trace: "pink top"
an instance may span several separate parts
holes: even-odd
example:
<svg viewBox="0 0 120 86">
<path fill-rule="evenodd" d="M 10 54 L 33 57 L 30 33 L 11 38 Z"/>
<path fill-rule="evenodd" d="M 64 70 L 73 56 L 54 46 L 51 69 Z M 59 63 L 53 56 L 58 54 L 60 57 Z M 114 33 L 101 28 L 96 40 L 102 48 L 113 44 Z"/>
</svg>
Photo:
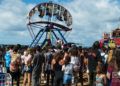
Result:
<svg viewBox="0 0 120 86">
<path fill-rule="evenodd" d="M 29 53 L 27 56 L 25 56 L 24 60 L 25 64 L 29 64 L 31 61 L 32 57 Z"/>
<path fill-rule="evenodd" d="M 30 64 L 32 57 L 29 53 L 28 55 L 23 55 L 21 56 L 22 62 L 23 63 L 27 65 L 28 64 Z"/>
</svg>

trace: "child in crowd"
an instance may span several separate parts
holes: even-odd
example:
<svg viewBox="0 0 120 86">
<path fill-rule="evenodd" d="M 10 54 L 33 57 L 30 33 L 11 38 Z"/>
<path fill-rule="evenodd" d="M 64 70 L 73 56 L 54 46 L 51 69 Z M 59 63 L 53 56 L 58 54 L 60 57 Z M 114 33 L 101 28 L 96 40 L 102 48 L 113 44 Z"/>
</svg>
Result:
<svg viewBox="0 0 120 86">
<path fill-rule="evenodd" d="M 105 74 L 102 73 L 102 68 L 99 64 L 96 69 L 97 75 L 96 73 L 96 77 L 95 86 L 106 86 L 106 78 Z"/>
</svg>

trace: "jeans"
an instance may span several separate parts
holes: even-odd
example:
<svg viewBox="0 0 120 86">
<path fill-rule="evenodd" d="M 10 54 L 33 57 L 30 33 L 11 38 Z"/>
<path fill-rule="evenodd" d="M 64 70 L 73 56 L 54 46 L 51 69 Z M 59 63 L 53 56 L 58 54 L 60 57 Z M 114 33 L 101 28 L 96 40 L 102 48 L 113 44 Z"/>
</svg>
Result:
<svg viewBox="0 0 120 86">
<path fill-rule="evenodd" d="M 61 71 L 55 71 L 55 77 L 54 82 L 54 86 L 63 86 L 63 72 Z"/>
<path fill-rule="evenodd" d="M 17 86 L 19 86 L 20 76 L 20 72 L 18 71 L 16 72 L 10 72 L 10 73 L 12 77 L 12 86 L 13 86 L 13 80 L 16 80 L 17 81 L 16 85 L 17 83 Z"/>
<path fill-rule="evenodd" d="M 40 72 L 39 74 L 35 73 L 32 73 L 32 86 L 40 86 Z"/>
</svg>

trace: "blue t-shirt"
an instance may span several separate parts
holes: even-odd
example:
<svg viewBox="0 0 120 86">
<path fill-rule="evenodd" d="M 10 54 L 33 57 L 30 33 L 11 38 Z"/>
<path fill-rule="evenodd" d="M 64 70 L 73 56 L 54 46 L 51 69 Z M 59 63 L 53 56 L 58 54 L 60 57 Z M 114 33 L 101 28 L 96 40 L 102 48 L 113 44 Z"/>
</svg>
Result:
<svg viewBox="0 0 120 86">
<path fill-rule="evenodd" d="M 5 63 L 6 67 L 10 67 L 11 57 L 10 53 L 11 52 L 7 51 L 4 57 L 5 59 Z"/>
</svg>

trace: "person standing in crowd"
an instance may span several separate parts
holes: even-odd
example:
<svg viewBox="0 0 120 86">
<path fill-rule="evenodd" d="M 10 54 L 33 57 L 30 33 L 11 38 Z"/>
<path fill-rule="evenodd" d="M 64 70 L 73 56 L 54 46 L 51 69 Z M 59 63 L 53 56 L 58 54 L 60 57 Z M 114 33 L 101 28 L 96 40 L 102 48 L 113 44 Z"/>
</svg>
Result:
<svg viewBox="0 0 120 86">
<path fill-rule="evenodd" d="M 107 75 L 107 85 L 110 86 L 111 86 L 112 77 L 112 73 L 114 69 L 115 58 L 112 57 L 112 58 L 108 64 L 107 72 L 106 77 Z"/>
<path fill-rule="evenodd" d="M 4 56 L 3 47 L 2 49 L 0 45 L 0 64 L 1 64 L 5 63 L 2 61 L 4 61 L 3 56 Z"/>
<path fill-rule="evenodd" d="M 13 52 L 11 56 L 11 60 L 10 69 L 10 73 L 12 77 L 12 86 L 13 84 L 13 83 L 14 78 L 17 82 L 17 86 L 19 86 L 20 76 L 20 71 L 19 67 L 21 63 L 19 62 L 21 62 L 20 55 L 18 53 L 18 49 L 15 47 L 13 50 Z"/>
<path fill-rule="evenodd" d="M 101 59 L 103 66 L 103 71 L 106 75 L 107 69 L 107 57 L 108 59 L 107 49 L 104 47 L 102 47 L 101 52 Z"/>
<path fill-rule="evenodd" d="M 96 73 L 96 75 L 95 86 L 106 86 L 107 81 L 106 78 L 105 74 L 102 73 L 102 66 L 98 65 L 96 68 L 97 75 Z"/>
<path fill-rule="evenodd" d="M 80 67 L 79 76 L 81 84 L 81 86 L 83 86 L 83 75 L 84 63 L 85 54 L 82 49 L 83 48 L 79 48 L 78 51 L 78 55 L 80 62 Z"/>
<path fill-rule="evenodd" d="M 42 65 L 44 61 L 44 56 L 41 52 L 41 50 L 40 46 L 36 46 L 38 47 L 35 47 L 35 54 L 34 55 L 32 64 L 33 64 L 32 78 L 32 86 L 40 86 L 40 81 L 39 83 L 40 79 L 40 78 L 42 70 Z"/>
<path fill-rule="evenodd" d="M 52 76 L 52 73 L 53 71 L 51 71 L 51 63 L 53 58 L 53 55 L 52 55 L 52 49 L 51 48 L 49 48 L 46 50 L 46 53 L 45 53 L 45 76 L 47 80 L 47 83 L 46 84 L 47 86 L 49 86 L 49 84 L 50 82 L 49 81 L 50 81 L 50 76 Z M 51 80 L 51 84 L 53 84 L 53 79 Z M 53 77 L 52 77 L 53 78 Z"/>
<path fill-rule="evenodd" d="M 108 64 L 111 64 L 112 61 L 110 60 L 113 60 L 113 54 L 115 50 L 115 46 L 114 48 L 112 47 L 113 48 L 109 48 L 108 52 L 108 56 L 106 64 L 108 70 Z"/>
<path fill-rule="evenodd" d="M 107 61 L 107 64 L 112 60 L 113 56 L 113 52 L 115 48 L 109 48 Z"/>
<path fill-rule="evenodd" d="M 62 52 L 59 52 L 55 53 L 55 55 L 53 57 L 51 65 L 52 67 L 52 71 L 54 71 L 54 85 L 52 86 L 63 86 L 63 73 L 62 69 L 63 61 L 62 63 L 63 57 L 63 53 Z"/>
<path fill-rule="evenodd" d="M 68 49 L 69 49 L 67 45 L 64 45 L 64 47 L 62 49 L 64 53 L 64 55 L 63 59 L 68 55 L 69 55 Z"/>
<path fill-rule="evenodd" d="M 5 62 L 5 66 L 8 74 L 9 72 L 10 74 L 10 67 L 11 59 L 12 51 L 10 50 L 12 50 L 9 46 L 6 50 L 5 57 L 4 55 Z"/>
<path fill-rule="evenodd" d="M 74 76 L 72 77 L 73 81 L 72 79 L 73 82 L 71 83 L 76 84 L 77 84 L 78 80 L 77 74 L 79 73 L 80 69 L 80 58 L 78 56 L 78 48 L 75 46 L 73 46 L 72 49 L 71 49 L 69 54 L 71 58 L 70 63 L 73 64 L 74 70 L 74 74 L 73 72 Z"/>
<path fill-rule="evenodd" d="M 24 50 L 22 55 L 21 56 L 21 73 L 24 77 L 24 66 L 25 64 L 24 59 L 27 55 L 27 50 Z"/>
<path fill-rule="evenodd" d="M 25 60 L 23 61 L 24 62 L 24 68 L 23 68 L 23 71 L 24 71 L 24 80 L 23 80 L 23 86 L 26 86 L 26 81 L 28 82 L 28 85 L 27 86 L 31 86 L 32 64 L 31 63 L 32 63 L 32 49 L 29 49 L 30 50 L 24 51 L 24 56 L 22 58 Z M 28 81 L 27 80 L 28 80 Z"/>
<path fill-rule="evenodd" d="M 64 61 L 65 63 L 62 68 L 62 69 L 64 73 L 63 78 L 63 84 L 66 86 L 71 86 L 72 84 L 73 70 L 74 70 L 73 65 L 74 64 L 70 63 L 71 57 L 70 56 L 66 56 Z"/>
<path fill-rule="evenodd" d="M 95 74 L 97 63 L 96 59 L 96 55 L 91 48 L 90 48 L 88 52 L 88 65 L 89 73 L 89 77 L 90 83 L 89 81 L 90 85 L 91 86 L 93 86 L 93 83 L 95 79 Z"/>
<path fill-rule="evenodd" d="M 120 86 L 120 49 L 116 49 L 113 54 L 113 57 L 111 61 L 109 62 L 108 67 L 107 74 L 108 82 L 108 86 Z"/>
</svg>

